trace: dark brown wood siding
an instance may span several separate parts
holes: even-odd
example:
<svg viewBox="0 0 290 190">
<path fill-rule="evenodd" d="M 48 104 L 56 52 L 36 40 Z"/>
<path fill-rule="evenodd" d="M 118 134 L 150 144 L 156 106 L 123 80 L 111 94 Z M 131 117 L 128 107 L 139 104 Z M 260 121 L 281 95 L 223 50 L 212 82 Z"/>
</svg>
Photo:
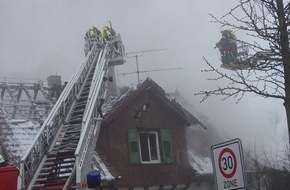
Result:
<svg viewBox="0 0 290 190">
<path fill-rule="evenodd" d="M 178 115 L 171 109 L 154 94 L 148 91 L 140 94 L 137 98 L 126 105 L 123 109 L 110 124 L 101 127 L 97 147 L 97 152 L 105 156 L 110 163 L 118 172 L 121 177 L 121 179 L 115 181 L 115 186 L 119 188 L 126 187 L 132 187 L 179 184 L 188 184 L 192 178 L 192 170 L 188 162 L 188 157 L 186 139 L 184 124 Z M 170 129 L 172 138 L 173 155 L 174 159 L 173 163 L 162 163 L 154 164 L 130 164 L 128 148 L 127 131 L 129 129 L 146 129 L 159 131 L 161 129 Z M 146 111 L 143 111 L 143 106 L 146 105 Z"/>
</svg>

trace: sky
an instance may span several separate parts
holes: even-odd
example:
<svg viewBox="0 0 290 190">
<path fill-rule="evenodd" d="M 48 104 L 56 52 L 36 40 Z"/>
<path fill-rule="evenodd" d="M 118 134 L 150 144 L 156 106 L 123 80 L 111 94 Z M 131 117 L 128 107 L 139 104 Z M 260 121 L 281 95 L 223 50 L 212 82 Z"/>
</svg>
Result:
<svg viewBox="0 0 290 190">
<path fill-rule="evenodd" d="M 160 51 L 150 51 L 138 55 L 138 64 L 141 71 L 177 68 L 181 69 L 139 74 L 142 81 L 149 76 L 168 92 L 179 90 L 198 112 L 208 117 L 210 121 L 226 139 L 233 138 L 241 138 L 244 147 L 253 146 L 263 147 L 270 151 L 282 150 L 287 141 L 286 116 L 282 101 L 274 99 L 266 99 L 253 95 L 247 95 L 237 105 L 235 100 L 222 101 L 220 97 L 213 97 L 204 102 L 200 103 L 202 97 L 193 95 L 199 91 L 212 89 L 217 85 L 213 82 L 206 80 L 210 75 L 200 71 L 207 68 L 204 57 L 217 68 L 220 64 L 219 51 L 213 47 L 220 38 L 220 26 L 211 23 L 209 12 L 220 17 L 237 3 L 232 0 L 205 0 L 201 1 L 187 0 L 86 0 L 82 1 L 72 0 L 52 0 L 48 1 L 30 0 L 0 0 L 0 80 L 7 78 L 29 78 L 46 80 L 48 76 L 56 74 L 61 75 L 63 81 L 68 81 L 85 59 L 84 50 L 84 35 L 88 28 L 93 25 L 100 29 L 107 20 L 111 20 L 114 30 L 121 35 L 126 52 L 130 52 L 165 49 Z M 123 75 L 121 73 L 136 72 L 136 59 L 127 56 L 125 65 L 116 67 L 116 80 L 119 86 L 137 85 L 137 74 Z"/>
</svg>

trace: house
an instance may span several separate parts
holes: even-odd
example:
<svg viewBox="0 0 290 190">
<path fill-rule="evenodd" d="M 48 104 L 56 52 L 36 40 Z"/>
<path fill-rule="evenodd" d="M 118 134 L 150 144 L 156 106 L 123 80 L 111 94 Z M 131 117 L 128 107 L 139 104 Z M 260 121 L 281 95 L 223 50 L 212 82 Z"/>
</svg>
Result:
<svg viewBox="0 0 290 190">
<path fill-rule="evenodd" d="M 1 98 L 0 109 L 0 152 L 5 158 L 10 160 L 14 165 L 19 165 L 21 157 L 27 152 L 43 123 L 63 89 L 61 82 L 61 77 L 56 75 L 52 75 L 46 79 L 49 86 L 46 86 L 42 80 L 35 81 L 30 79 L 22 79 L 18 83 L 16 81 L 21 79 L 12 78 L 4 81 L 0 81 Z"/>
<path fill-rule="evenodd" d="M 37 133 L 40 128 L 41 127 L 39 123 L 34 121 L 20 120 L 21 119 L 15 120 L 7 120 L 3 117 L 0 116 L 0 154 L 1 154 L 6 158 L 4 159 L 9 159 L 13 164 L 18 165 L 21 158 L 25 153 L 33 141 Z"/>
<path fill-rule="evenodd" d="M 185 128 L 194 124 L 206 128 L 203 124 L 185 109 L 177 102 L 166 95 L 165 91 L 152 80 L 148 78 L 141 84 L 133 90 L 128 91 L 120 97 L 110 101 L 107 105 L 103 106 L 103 122 L 100 129 L 96 150 L 98 156 L 102 161 L 108 172 L 113 180 L 106 184 L 103 188 L 118 189 L 186 189 L 193 180 L 195 172 L 189 163 Z"/>
<path fill-rule="evenodd" d="M 210 161 L 204 157 L 200 157 L 197 153 L 188 154 L 186 134 L 186 129 L 195 128 L 205 128 L 205 126 L 184 108 L 177 101 L 166 94 L 164 90 L 151 79 L 147 80 L 134 89 L 129 89 L 119 97 L 110 99 L 102 108 L 104 118 L 99 134 L 97 145 L 97 153 L 94 157 L 95 163 L 105 179 L 104 185 L 104 189 L 165 189 L 184 189 L 188 187 L 205 187 L 204 182 L 200 182 L 201 177 L 207 176 L 211 171 Z M 23 120 L 11 120 L 7 121 L 3 118 L 0 123 L 1 125 L 1 149 L 5 148 L 9 155 L 5 156 L 12 158 L 18 166 L 18 161 L 28 148 L 36 135 L 40 127 L 39 123 Z"/>
</svg>

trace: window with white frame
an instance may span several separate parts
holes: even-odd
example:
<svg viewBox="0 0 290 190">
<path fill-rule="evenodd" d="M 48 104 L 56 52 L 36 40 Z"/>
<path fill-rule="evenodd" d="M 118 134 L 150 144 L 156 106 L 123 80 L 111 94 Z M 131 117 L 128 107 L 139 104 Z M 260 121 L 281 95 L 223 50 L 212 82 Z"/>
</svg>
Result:
<svg viewBox="0 0 290 190">
<path fill-rule="evenodd" d="M 161 129 L 157 131 L 138 131 L 135 129 L 130 129 L 127 133 L 128 142 L 129 156 L 129 160 L 131 164 L 137 164 L 142 163 L 140 164 L 162 163 L 172 163 L 173 161 L 172 139 L 170 130 L 166 129 Z"/>
<path fill-rule="evenodd" d="M 160 161 L 159 145 L 158 138 L 158 133 L 156 132 L 140 132 L 139 135 L 139 143 L 140 149 L 141 163 L 159 163 Z"/>
</svg>

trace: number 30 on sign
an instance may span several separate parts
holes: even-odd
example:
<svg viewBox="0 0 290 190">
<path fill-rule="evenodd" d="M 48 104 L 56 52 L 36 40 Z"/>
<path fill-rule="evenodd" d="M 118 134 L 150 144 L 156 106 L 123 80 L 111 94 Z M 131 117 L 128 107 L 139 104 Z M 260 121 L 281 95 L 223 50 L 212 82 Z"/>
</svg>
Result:
<svg viewBox="0 0 290 190">
<path fill-rule="evenodd" d="M 216 185 L 218 190 L 231 190 L 243 188 L 245 187 L 244 179 L 243 164 L 242 147 L 240 139 L 235 139 L 230 141 L 229 141 L 219 144 L 212 146 L 211 150 L 212 154 L 212 160 L 214 168 L 214 172 L 216 180 Z"/>
</svg>

